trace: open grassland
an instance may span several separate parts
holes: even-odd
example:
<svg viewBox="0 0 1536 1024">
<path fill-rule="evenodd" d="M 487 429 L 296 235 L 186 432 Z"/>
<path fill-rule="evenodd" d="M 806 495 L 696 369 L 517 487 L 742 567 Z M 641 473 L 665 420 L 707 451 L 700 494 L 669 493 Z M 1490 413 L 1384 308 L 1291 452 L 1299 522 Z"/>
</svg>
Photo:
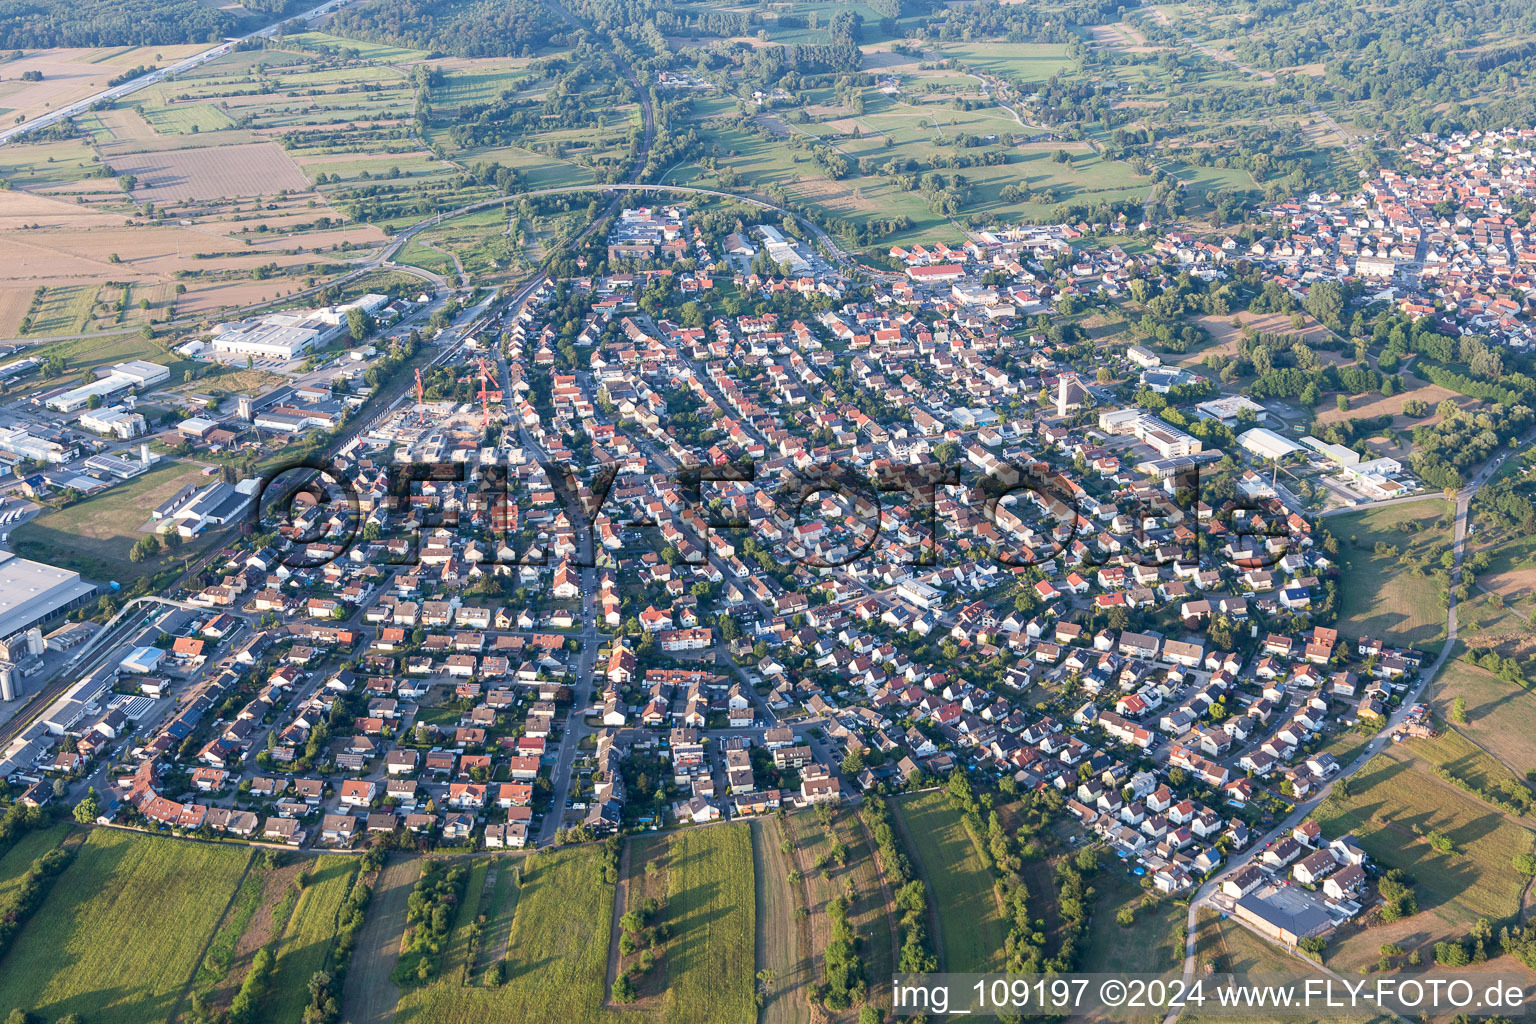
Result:
<svg viewBox="0 0 1536 1024">
<path fill-rule="evenodd" d="M 983 865 L 958 813 L 949 807 L 947 793 L 932 791 L 895 800 L 895 808 L 903 821 L 915 860 L 919 863 L 937 912 L 941 939 L 941 963 L 945 971 L 964 973 L 1002 970 L 1005 932 L 991 875 Z"/>
<path fill-rule="evenodd" d="M 1089 880 L 1097 894 L 1086 949 L 1079 969 L 1094 972 L 1164 973 L 1182 967 L 1185 912 L 1170 900 L 1152 900 L 1149 907 L 1141 906 L 1146 894 L 1128 874 L 1125 863 L 1105 853 L 1100 855 L 1104 868 Z M 1116 920 L 1117 912 L 1127 905 L 1135 907 L 1135 921 L 1131 927 L 1120 926 Z M 1044 889 L 1048 879 L 1031 880 L 1031 894 Z"/>
<path fill-rule="evenodd" d="M 665 951 L 666 989 L 661 1008 L 663 1020 L 704 1024 L 726 1024 L 753 1019 L 755 912 L 753 865 L 749 827 L 743 823 L 682 831 L 669 838 L 665 855 L 668 878 L 668 901 L 660 919 L 668 923 L 672 932 Z"/>
<path fill-rule="evenodd" d="M 538 854 L 524 861 L 523 880 L 513 920 L 505 984 L 497 989 L 461 985 L 458 978 L 445 974 L 427 986 L 405 992 L 393 1018 L 396 1024 L 481 1024 L 489 1020 L 560 1022 L 564 1024 L 584 1024 L 615 1019 L 603 1011 L 606 964 L 612 920 L 613 888 L 599 878 L 599 850 L 588 846 Z"/>
<path fill-rule="evenodd" d="M 1355 834 L 1372 859 L 1387 868 L 1403 868 L 1413 877 L 1421 912 L 1433 914 L 1450 927 L 1464 929 L 1480 916 L 1499 921 L 1517 912 L 1526 881 L 1513 868 L 1513 857 L 1533 850 L 1533 833 L 1508 819 L 1502 812 L 1434 775 L 1430 760 L 1418 751 L 1418 740 L 1391 747 L 1373 759 L 1349 781 L 1348 796 L 1340 797 L 1337 789 L 1314 815 L 1327 835 Z M 1436 853 L 1427 838 L 1435 830 L 1449 838 L 1454 847 L 1451 853 Z M 1438 748 L 1430 747 L 1424 752 L 1432 756 Z"/>
<path fill-rule="evenodd" d="M 26 833 L 0 857 L 0 906 L 8 905 L 12 894 L 34 860 L 58 846 L 69 832 L 71 826 L 60 824 Z"/>
<path fill-rule="evenodd" d="M 1467 723 L 1454 726 L 1484 748 L 1496 752 L 1498 757 L 1520 776 L 1536 768 L 1536 695 L 1522 685 L 1510 682 L 1463 659 L 1456 659 L 1448 662 L 1435 681 L 1432 699 L 1436 710 L 1443 720 L 1448 720 L 1457 697 L 1465 701 Z"/>
<path fill-rule="evenodd" d="M 977 42 L 943 44 L 940 50 L 962 67 L 976 69 L 984 73 L 997 76 L 1016 84 L 1041 83 L 1073 65 L 1066 44 Z"/>
<path fill-rule="evenodd" d="M 167 1020 L 251 859 L 250 848 L 179 841 L 105 829 L 92 832 L 69 868 L 55 882 L 46 901 L 16 937 L 0 967 L 0 1008 L 35 1012 L 51 1020 L 72 1012 L 98 1024 L 145 1024 Z"/>
<path fill-rule="evenodd" d="M 358 860 L 354 857 L 334 855 L 320 857 L 306 865 L 310 878 L 299 898 L 276 949 L 277 960 L 262 1016 L 276 1022 L 299 1021 L 309 1002 L 308 982 L 315 973 L 324 969 L 336 932 L 337 915 L 356 875 Z"/>
<path fill-rule="evenodd" d="M 156 570 L 164 559 L 193 553 L 195 547 L 188 545 L 145 562 L 134 563 L 128 558 L 132 547 L 142 535 L 138 529 L 149 521 L 149 512 L 187 485 L 208 482 L 198 467 L 168 459 L 149 472 L 64 508 L 43 513 L 14 530 L 11 538 L 17 554 L 75 568 L 95 578 L 118 578 Z"/>
<path fill-rule="evenodd" d="M 1430 575 L 1411 575 L 1402 564 L 1402 554 L 1411 552 L 1425 557 L 1448 547 L 1452 536 L 1447 525 L 1452 505 L 1443 499 L 1426 500 L 1330 517 L 1327 526 L 1340 540 L 1344 571 L 1341 576 L 1339 631 L 1350 636 L 1373 636 L 1395 644 L 1419 646 L 1437 641 L 1444 632 L 1446 605 L 1439 586 Z M 1388 545 L 1381 554 L 1376 553 L 1376 544 Z"/>
</svg>

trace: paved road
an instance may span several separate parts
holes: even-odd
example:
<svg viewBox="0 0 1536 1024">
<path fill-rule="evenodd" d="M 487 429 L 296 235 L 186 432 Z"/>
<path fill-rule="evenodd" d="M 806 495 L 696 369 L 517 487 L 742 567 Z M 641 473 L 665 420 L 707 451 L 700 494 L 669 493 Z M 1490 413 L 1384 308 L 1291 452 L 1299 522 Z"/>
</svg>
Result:
<svg viewBox="0 0 1536 1024">
<path fill-rule="evenodd" d="M 1440 653 L 1431 665 L 1424 669 L 1380 734 L 1370 742 L 1363 753 L 1309 799 L 1297 804 L 1291 814 L 1262 839 L 1256 839 L 1249 849 L 1229 859 L 1224 868 L 1196 890 L 1189 902 L 1183 979 L 1192 983 L 1196 970 L 1196 932 L 1200 907 L 1209 903 L 1223 881 L 1249 863 L 1262 851 L 1266 843 L 1287 832 L 1306 819 L 1327 797 L 1336 783 L 1355 774 L 1388 742 L 1387 736 L 1405 722 L 1410 709 L 1454 654 L 1459 634 L 1458 608 L 1454 587 L 1461 577 L 1470 502 L 1479 488 L 1494 476 L 1513 451 L 1507 448 L 1481 468 L 1456 496 L 1453 543 L 1452 589 L 1448 596 L 1446 635 Z M 1166 1016 L 1164 1024 L 1173 1024 L 1180 1014 L 1175 1009 Z M 1435 496 L 1427 495 L 1376 504 L 1392 504 Z"/>
<path fill-rule="evenodd" d="M 123 84 L 112 87 L 34 118 L 19 125 L 0 131 L 0 145 L 38 129 L 44 128 L 87 111 L 97 103 L 116 100 L 195 68 L 233 51 L 240 42 L 276 35 L 281 26 L 295 18 L 285 18 L 266 27 L 241 37 L 231 39 L 166 67 L 148 73 Z M 351 0 L 328 0 L 325 4 L 294 17 L 307 21 L 332 12 L 346 5 Z"/>
</svg>

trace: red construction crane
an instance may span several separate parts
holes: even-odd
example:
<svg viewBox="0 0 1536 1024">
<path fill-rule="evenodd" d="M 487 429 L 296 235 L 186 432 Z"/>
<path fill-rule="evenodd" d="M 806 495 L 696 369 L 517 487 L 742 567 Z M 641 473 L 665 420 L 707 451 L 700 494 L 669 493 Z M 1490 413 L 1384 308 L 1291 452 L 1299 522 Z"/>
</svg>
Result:
<svg viewBox="0 0 1536 1024">
<path fill-rule="evenodd" d="M 482 429 L 488 428 L 489 423 L 488 400 L 489 391 L 486 386 L 486 368 L 483 358 L 479 363 L 480 388 L 479 395 L 482 406 Z"/>
<path fill-rule="evenodd" d="M 424 391 L 420 368 L 415 369 L 415 378 L 417 398 L 417 402 L 418 424 L 424 424 Z"/>
</svg>

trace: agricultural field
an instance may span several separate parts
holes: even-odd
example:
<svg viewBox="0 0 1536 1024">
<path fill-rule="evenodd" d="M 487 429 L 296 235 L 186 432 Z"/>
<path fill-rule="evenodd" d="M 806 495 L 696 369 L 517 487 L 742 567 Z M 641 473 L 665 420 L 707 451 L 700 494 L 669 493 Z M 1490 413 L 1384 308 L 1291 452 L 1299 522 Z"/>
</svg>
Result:
<svg viewBox="0 0 1536 1024">
<path fill-rule="evenodd" d="M 1519 776 L 1536 769 L 1536 695 L 1523 685 L 1509 682 L 1461 657 L 1448 661 L 1434 682 L 1431 699 L 1437 715 L 1444 721 L 1449 721 L 1457 698 L 1465 702 L 1466 724 L 1457 724 L 1453 727 L 1484 749 L 1495 752 L 1498 758 Z"/>
<path fill-rule="evenodd" d="M 133 564 L 129 559 L 129 551 L 143 534 L 140 529 L 149 522 L 149 511 L 187 485 L 208 482 L 199 467 L 168 459 L 146 473 L 61 510 L 47 511 L 14 530 L 11 537 L 16 553 L 55 564 L 75 568 L 91 578 L 127 580 L 162 567 L 165 561 L 193 554 L 206 540 L 161 555 L 158 559 Z"/>
<path fill-rule="evenodd" d="M 421 858 L 398 857 L 387 862 L 374 883 L 373 892 L 347 976 L 343 1001 L 344 1018 L 358 1024 L 383 1024 L 393 1019 L 400 993 L 391 976 L 399 956 L 410 894 L 421 870 Z"/>
<path fill-rule="evenodd" d="M 208 47 L 204 44 L 162 46 L 84 48 L 80 47 L 33 50 L 0 64 L 0 104 L 7 108 L 7 125 L 13 120 L 33 117 L 106 89 L 109 81 L 136 67 L 163 67 Z M 23 81 L 22 76 L 31 72 L 41 75 L 41 81 Z"/>
<path fill-rule="evenodd" d="M 125 154 L 111 158 L 113 170 L 120 174 L 132 174 L 137 180 L 134 190 L 135 199 L 159 203 L 246 196 L 269 195 L 283 190 L 304 191 L 310 187 L 309 179 L 275 143 L 257 142 L 246 145 L 211 146 L 164 152 Z"/>
<path fill-rule="evenodd" d="M 1449 549 L 1451 534 L 1448 524 L 1452 505 L 1443 499 L 1432 499 L 1338 515 L 1327 519 L 1328 529 L 1339 539 L 1343 570 L 1340 580 L 1340 615 L 1337 626 L 1343 634 L 1377 636 L 1389 643 L 1416 646 L 1432 644 L 1444 635 L 1446 603 L 1441 588 L 1429 574 L 1416 575 L 1404 569 L 1401 555 L 1410 553 L 1431 559 L 1437 569 L 1440 551 Z"/>
<path fill-rule="evenodd" d="M 405 991 L 393 1019 L 401 1024 L 477 1024 L 489 1020 L 550 1020 L 574 1024 L 593 1024 L 619 1018 L 604 1011 L 606 965 L 612 921 L 613 887 L 599 880 L 600 852 L 590 845 L 522 858 L 522 881 L 513 918 L 505 984 L 498 988 L 461 984 L 458 977 L 445 975 L 426 986 Z"/>
<path fill-rule="evenodd" d="M 225 112 L 209 104 L 180 104 L 172 106 L 150 106 L 141 110 L 140 114 L 155 131 L 162 134 L 186 135 L 213 132 L 232 127 L 234 123 Z"/>
<path fill-rule="evenodd" d="M 803 901 L 803 888 L 799 893 L 788 879 L 796 861 L 783 851 L 780 828 L 773 819 L 759 819 L 751 822 L 755 885 L 756 965 L 758 970 L 772 970 L 777 978 L 765 997 L 764 1014 L 765 1024 L 808 1024 L 809 1009 L 804 990 L 816 981 L 809 934 L 810 922 L 795 913 Z"/>
<path fill-rule="evenodd" d="M 897 820 L 903 825 L 903 837 L 929 888 L 931 901 L 937 911 L 937 939 L 943 971 L 972 974 L 1003 969 L 1003 947 L 1007 929 L 1002 917 L 991 874 L 983 865 L 958 813 L 949 807 L 947 793 L 937 790 L 894 800 Z"/>
<path fill-rule="evenodd" d="M 1526 883 L 1512 865 L 1516 854 L 1533 851 L 1534 834 L 1479 798 L 1438 777 L 1431 768 L 1441 749 L 1417 740 L 1387 748 L 1350 779 L 1347 796 L 1340 796 L 1337 787 L 1314 815 L 1326 835 L 1354 834 L 1373 859 L 1388 868 L 1404 868 L 1413 878 L 1421 913 L 1439 920 L 1435 925 L 1416 919 L 1417 926 L 1463 931 L 1480 916 L 1499 921 L 1517 912 Z M 1451 853 L 1436 852 L 1425 837 L 1435 830 L 1446 835 L 1454 846 Z"/>
<path fill-rule="evenodd" d="M 829 90 L 811 90 L 800 107 L 778 107 L 744 118 L 731 100 L 710 97 L 694 101 L 696 130 L 706 137 L 710 163 L 688 162 L 667 169 L 666 182 L 775 194 L 820 208 L 832 217 L 863 226 L 904 217 L 911 225 L 883 233 L 867 250 L 881 254 L 891 245 L 961 235 L 964 221 L 995 223 L 1048 220 L 1064 204 L 1139 202 L 1149 186 L 1125 164 L 1105 160 L 1084 142 L 1025 142 L 1037 132 L 1009 111 L 979 97 L 977 81 L 951 72 L 946 80 L 926 75 L 904 81 L 902 92 L 890 95 L 872 88 L 861 91 L 858 107 L 849 106 Z M 908 186 L 884 168 L 904 166 L 920 179 L 923 168 L 964 178 L 959 211 L 945 212 L 915 184 Z M 847 172 L 835 174 L 814 157 L 812 146 L 821 141 L 847 162 Z M 978 163 L 950 171 L 946 162 L 961 155 Z M 945 100 L 962 95 L 973 109 L 960 109 Z"/>
<path fill-rule="evenodd" d="M 310 877 L 299 897 L 275 950 L 277 960 L 262 1015 L 273 1021 L 298 1021 L 310 999 L 306 985 L 315 973 L 325 968 L 336 933 L 337 915 L 356 877 L 358 858 L 337 855 L 319 857 L 305 863 L 304 869 Z"/>
<path fill-rule="evenodd" d="M 72 333 L 84 330 L 89 321 L 96 294 L 96 289 L 83 286 L 58 286 L 44 289 L 41 295 L 36 295 L 28 311 L 29 326 L 23 333 L 27 336 L 46 336 Z"/>
<path fill-rule="evenodd" d="M 81 847 L 73 864 L 54 883 L 47 900 L 17 935 L 0 967 L 0 1008 L 18 1008 L 54 1019 L 71 1012 L 100 1024 L 138 1024 L 167 1020 L 253 856 L 250 848 L 170 840 L 111 830 L 94 830 Z"/>
</svg>

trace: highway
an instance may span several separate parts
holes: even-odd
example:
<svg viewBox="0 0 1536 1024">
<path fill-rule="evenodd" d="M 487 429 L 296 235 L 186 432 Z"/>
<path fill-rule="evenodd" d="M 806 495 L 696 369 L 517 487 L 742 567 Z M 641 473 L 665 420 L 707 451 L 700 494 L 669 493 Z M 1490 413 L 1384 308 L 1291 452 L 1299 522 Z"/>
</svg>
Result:
<svg viewBox="0 0 1536 1024">
<path fill-rule="evenodd" d="M 233 51 L 238 44 L 247 40 L 275 36 L 282 25 L 294 20 L 310 21 L 345 6 L 351 0 L 328 0 L 325 4 L 292 18 L 286 18 L 242 37 L 233 38 L 166 67 L 155 70 L 117 86 L 112 87 L 9 128 L 0 131 L 0 145 L 38 129 L 45 128 L 87 111 L 99 103 L 117 100 L 197 67 Z"/>
</svg>

